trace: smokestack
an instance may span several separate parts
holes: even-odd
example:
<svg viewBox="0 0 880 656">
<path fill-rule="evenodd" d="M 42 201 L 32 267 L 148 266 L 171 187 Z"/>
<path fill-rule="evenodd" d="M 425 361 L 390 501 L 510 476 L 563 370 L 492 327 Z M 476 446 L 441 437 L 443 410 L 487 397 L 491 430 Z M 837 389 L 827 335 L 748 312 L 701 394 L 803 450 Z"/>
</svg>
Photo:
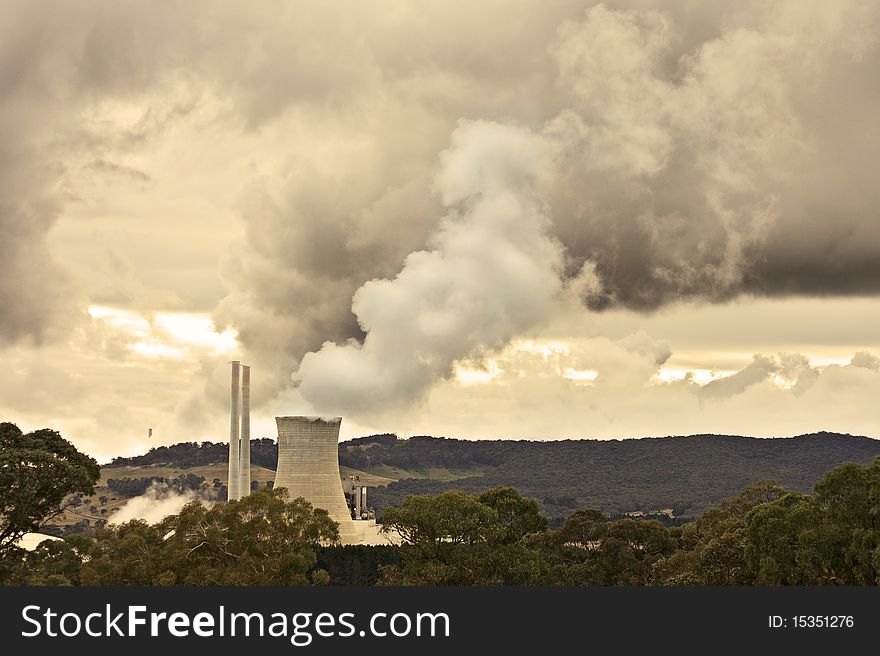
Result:
<svg viewBox="0 0 880 656">
<path fill-rule="evenodd" d="M 244 365 L 242 369 L 241 396 L 241 431 L 240 435 L 241 443 L 240 448 L 239 499 L 249 495 L 251 490 L 250 430 L 250 366 Z"/>
<path fill-rule="evenodd" d="M 232 361 L 230 404 L 230 431 L 229 454 L 228 485 L 228 501 L 239 499 L 240 479 L 240 437 L 239 433 L 240 417 L 240 361 Z"/>
</svg>

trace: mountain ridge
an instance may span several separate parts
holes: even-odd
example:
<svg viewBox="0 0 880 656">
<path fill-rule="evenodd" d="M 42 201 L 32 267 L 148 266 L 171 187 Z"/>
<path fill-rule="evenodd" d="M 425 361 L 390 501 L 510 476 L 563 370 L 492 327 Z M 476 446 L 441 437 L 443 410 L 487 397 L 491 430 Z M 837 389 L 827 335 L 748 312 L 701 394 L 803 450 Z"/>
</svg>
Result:
<svg viewBox="0 0 880 656">
<path fill-rule="evenodd" d="M 339 446 L 339 460 L 345 474 L 362 475 L 387 484 L 370 490 L 371 500 L 377 509 L 400 504 L 407 494 L 434 494 L 453 488 L 476 492 L 506 484 L 539 501 L 543 510 L 556 524 L 578 507 L 594 507 L 608 514 L 672 510 L 675 517 L 694 517 L 756 480 L 773 480 L 791 489 L 807 493 L 825 472 L 847 461 L 867 464 L 880 455 L 880 439 L 824 431 L 788 437 L 770 438 L 707 434 L 603 440 L 594 439 L 536 440 L 467 440 L 458 438 L 423 436 L 401 438 L 389 433 L 344 440 Z M 138 473 L 131 468 L 165 465 L 186 469 L 226 463 L 227 444 L 187 442 L 155 448 L 140 456 L 114 459 L 104 470 L 129 470 L 128 477 Z M 277 462 L 277 447 L 272 439 L 252 440 L 252 465 L 273 471 Z"/>
</svg>

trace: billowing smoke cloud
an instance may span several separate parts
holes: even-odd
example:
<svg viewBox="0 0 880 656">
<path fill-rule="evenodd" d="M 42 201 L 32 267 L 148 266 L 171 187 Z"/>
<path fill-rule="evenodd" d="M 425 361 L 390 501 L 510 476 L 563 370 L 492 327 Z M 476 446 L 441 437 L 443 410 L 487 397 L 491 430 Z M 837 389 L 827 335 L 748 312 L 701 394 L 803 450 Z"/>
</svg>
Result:
<svg viewBox="0 0 880 656">
<path fill-rule="evenodd" d="M 49 112 L 39 106 L 46 101 L 45 97 L 20 99 L 18 103 L 9 98 L 14 86 L 8 71 L 5 77 L 0 71 L 0 198 L 0 315 L 0 346 L 27 339 L 40 343 L 58 326 L 57 316 L 69 308 L 65 300 L 66 289 L 63 277 L 48 252 L 43 238 L 58 216 L 59 200 L 51 189 L 59 180 L 58 165 L 53 167 L 43 159 L 47 136 L 41 124 Z M 14 49 L 6 39 L 0 39 L 0 61 L 8 62 L 9 50 Z"/>
<path fill-rule="evenodd" d="M 751 386 L 774 378 L 798 395 L 803 394 L 818 378 L 819 372 L 811 366 L 808 358 L 800 354 L 780 354 L 773 356 L 760 354 L 754 356 L 752 362 L 734 374 L 716 379 L 699 389 L 699 394 L 706 399 L 724 399 L 742 393 Z"/>
<path fill-rule="evenodd" d="M 145 7 L 125 7 L 103 1 L 86 8 L 64 0 L 57 3 L 4 2 L 4 20 L 0 32 L 0 309 L 0 347 L 25 342 L 39 346 L 69 336 L 72 325 L 86 320 L 85 307 L 96 290 L 80 288 L 65 265 L 65 253 L 53 251 L 48 242 L 49 233 L 65 210 L 88 203 L 84 193 L 97 176 L 149 177 L 142 172 L 113 160 L 144 145 L 170 117 L 161 109 L 175 98 L 145 98 L 173 73 L 165 56 L 177 47 L 157 38 L 154 47 L 147 44 L 161 33 L 174 42 L 173 18 L 162 19 Z M 135 101 L 140 119 L 122 127 L 112 120 L 113 110 L 126 101 Z"/>
<path fill-rule="evenodd" d="M 434 380 L 450 373 L 453 362 L 483 348 L 498 348 L 545 317 L 558 290 L 562 257 L 560 245 L 547 234 L 548 223 L 535 194 L 550 165 L 551 153 L 543 139 L 522 129 L 485 122 L 464 123 L 453 135 L 451 148 L 443 154 L 436 185 L 445 206 L 454 208 L 430 241 L 433 250 L 410 253 L 395 279 L 369 281 L 355 293 L 352 308 L 366 336 L 362 344 L 352 341 L 342 346 L 328 341 L 319 352 L 306 354 L 296 376 L 302 396 L 318 407 L 364 410 L 373 405 L 404 404 L 419 397 Z"/>
<path fill-rule="evenodd" d="M 876 255 L 880 234 L 875 219 L 880 197 L 866 174 L 880 144 L 876 131 L 865 133 L 866 106 L 874 107 L 880 86 L 868 71 L 877 57 L 878 8 L 869 3 L 787 3 L 741 5 L 716 17 L 718 34 L 694 44 L 670 12 L 621 12 L 600 6 L 590 9 L 582 20 L 565 22 L 551 48 L 568 101 L 574 153 L 562 171 L 553 201 L 554 225 L 575 262 L 593 260 L 604 289 L 586 300 L 592 308 L 618 304 L 650 309 L 686 297 L 720 301 L 746 291 L 760 294 L 876 292 L 880 259 Z"/>
<path fill-rule="evenodd" d="M 112 515 L 108 522 L 115 524 L 120 524 L 137 519 L 153 524 L 157 523 L 168 516 L 178 514 L 186 504 L 196 499 L 195 495 L 191 493 L 180 494 L 168 491 L 167 488 L 161 488 L 154 484 L 148 489 L 146 493 L 129 501 Z"/>
<path fill-rule="evenodd" d="M 813 173 L 830 174 L 828 156 L 845 135 L 819 122 L 814 105 L 828 103 L 822 92 L 840 66 L 856 72 L 869 51 L 876 54 L 876 38 L 864 25 L 877 25 L 878 12 L 862 4 L 837 11 L 821 6 L 757 9 L 755 14 L 731 13 L 718 27 L 720 34 L 684 49 L 673 15 L 659 11 L 616 11 L 600 5 L 588 9 L 582 18 L 562 22 L 549 48 L 561 94 L 561 109 L 542 131 L 558 148 L 549 180 L 531 200 L 551 221 L 550 235 L 561 242 L 567 269 L 560 271 L 558 249 L 535 250 L 514 285 L 484 272 L 497 270 L 492 252 L 509 252 L 509 225 L 491 219 L 493 192 L 474 187 L 483 202 L 461 229 L 474 247 L 469 256 L 486 266 L 474 268 L 447 254 L 441 226 L 438 250 L 410 254 L 396 280 L 367 282 L 354 296 L 352 309 L 367 338 L 341 346 L 327 342 L 317 354 L 306 354 L 296 375 L 302 396 L 320 408 L 358 410 L 416 398 L 458 358 L 497 347 L 546 318 L 555 285 L 545 284 L 545 275 L 588 276 L 581 300 L 596 310 L 616 304 L 645 310 L 690 297 L 718 302 L 748 291 L 764 294 L 877 290 L 880 259 L 846 236 L 843 243 L 831 235 L 821 206 L 803 204 Z M 834 198 L 871 198 L 865 210 L 846 212 L 844 222 L 875 246 L 880 236 L 871 217 L 880 205 L 874 188 L 862 174 L 845 179 L 833 172 Z M 504 178 L 518 160 L 514 152 L 486 158 L 483 148 L 463 146 L 459 129 L 450 151 L 475 180 Z M 731 379 L 714 383 L 705 389 L 705 397 L 722 397 L 791 367 L 762 357 Z M 442 182 L 452 176 L 448 152 L 437 179 L 441 196 L 448 196 Z M 869 160 L 880 143 L 871 138 L 856 148 Z M 809 249 L 791 249 L 791 240 L 812 242 Z M 482 223 L 499 223 L 498 232 L 482 230 Z M 522 182 L 507 179 L 510 194 Z M 544 304 L 536 303 L 535 290 L 546 295 Z M 811 377 L 805 376 L 797 389 L 806 389 Z"/>
<path fill-rule="evenodd" d="M 875 371 L 880 371 L 880 358 L 869 353 L 861 351 L 854 355 L 851 361 L 851 366 L 874 370 Z"/>
<path fill-rule="evenodd" d="M 31 337 L 49 340 L 79 306 L 98 301 L 146 310 L 192 296 L 210 310 L 218 293 L 190 291 L 198 277 L 186 265 L 201 261 L 200 277 L 216 278 L 217 231 L 209 215 L 235 206 L 245 229 L 222 266 L 228 292 L 213 311 L 219 329 L 234 327 L 263 399 L 286 387 L 295 371 L 304 398 L 342 410 L 419 399 L 426 387 L 449 374 L 457 358 L 476 358 L 534 330 L 574 295 L 588 308 L 654 310 L 684 300 L 718 302 L 741 296 L 876 294 L 880 289 L 880 187 L 875 183 L 880 137 L 875 127 L 880 95 L 880 4 L 863 0 L 803 0 L 679 3 L 657 0 L 527 0 L 487 0 L 463 13 L 449 2 L 402 3 L 391 13 L 361 2 L 242 5 L 234 2 L 191 2 L 168 13 L 147 2 L 60 2 L 10 2 L 0 32 L 0 346 Z M 75 247 L 62 239 L 50 258 L 46 242 L 60 222 L 88 246 L 80 262 L 93 263 L 91 248 L 125 218 L 129 185 L 167 184 L 168 177 L 215 176 L 224 182 L 197 187 L 204 196 L 199 220 L 175 205 L 176 197 L 119 231 L 128 259 L 107 246 L 108 276 L 62 269 Z M 205 361 L 179 411 L 198 424 L 224 403 L 223 366 Z M 201 154 L 190 170 L 164 170 L 150 151 L 168 130 L 189 121 L 179 136 Z M 117 194 L 96 223 L 77 231 L 69 210 L 90 204 L 90 185 L 98 179 Z M 162 280 L 146 284 L 136 276 L 169 254 L 175 244 L 186 243 Z M 552 154 L 524 170 L 519 150 L 539 142 Z M 779 366 L 758 364 L 749 375 L 782 376 Z M 482 186 L 462 188 L 465 171 Z M 494 267 L 516 276 L 504 286 Z M 244 191 L 219 189 L 232 179 Z"/>
</svg>

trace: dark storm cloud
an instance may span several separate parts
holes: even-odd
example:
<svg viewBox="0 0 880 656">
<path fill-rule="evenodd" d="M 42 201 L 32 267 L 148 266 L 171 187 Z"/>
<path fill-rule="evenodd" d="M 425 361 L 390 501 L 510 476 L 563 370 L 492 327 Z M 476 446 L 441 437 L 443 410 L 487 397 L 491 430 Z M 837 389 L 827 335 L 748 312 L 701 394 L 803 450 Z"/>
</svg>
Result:
<svg viewBox="0 0 880 656">
<path fill-rule="evenodd" d="M 555 166 L 538 193 L 550 216 L 549 235 L 560 240 L 567 264 L 560 270 L 552 257 L 545 262 L 562 278 L 589 275 L 581 298 L 591 308 L 618 306 L 650 310 L 681 299 L 723 301 L 744 293 L 777 294 L 855 294 L 879 291 L 880 237 L 875 216 L 880 200 L 864 167 L 880 153 L 880 134 L 862 116 L 865 101 L 876 108 L 874 77 L 862 62 L 877 55 L 878 11 L 864 4 L 830 8 L 824 4 L 782 3 L 716 15 L 719 28 L 702 42 L 683 36 L 674 13 L 653 10 L 621 11 L 600 4 L 559 25 L 547 48 L 559 95 L 552 99 L 553 116 L 531 128 L 555 154 Z M 409 309 L 436 321 L 431 331 L 398 319 L 385 327 L 363 309 L 363 297 L 382 288 L 385 306 L 432 294 L 427 285 L 421 295 L 412 294 L 409 259 L 396 278 L 364 285 L 355 295 L 353 308 L 368 336 L 362 344 L 325 344 L 319 353 L 307 355 L 296 375 L 303 397 L 325 410 L 357 409 L 406 395 L 415 398 L 471 349 L 496 348 L 499 328 L 515 326 L 514 335 L 537 325 L 548 316 L 531 314 L 531 324 L 515 324 L 510 311 L 483 314 L 441 296 L 435 305 L 412 301 Z M 707 387 L 706 395 L 779 374 L 781 363 L 761 361 L 730 380 Z M 476 176 L 504 176 L 512 156 L 483 159 L 484 148 L 473 147 L 474 164 L 461 166 Z M 485 290 L 483 279 L 461 280 L 451 297 L 477 295 L 490 305 L 508 289 L 504 282 Z M 502 235 L 492 235 L 477 221 L 463 223 L 482 255 L 507 247 Z M 439 342 L 436 333 L 459 331 L 465 321 L 474 343 Z M 462 264 L 436 245 L 428 251 L 453 272 Z M 380 357 L 370 346 L 395 341 L 394 357 Z M 849 80 L 832 100 L 825 95 L 840 84 L 841 70 Z M 412 375 L 427 366 L 435 373 L 414 382 Z M 534 307 L 525 292 L 519 300 L 521 308 Z M 861 126 L 861 139 L 853 138 L 851 125 Z M 522 183 L 509 180 L 511 193 Z"/>
<path fill-rule="evenodd" d="M 570 96 L 572 149 L 554 199 L 554 222 L 576 268 L 584 260 L 594 261 L 603 289 L 586 301 L 592 308 L 620 304 L 635 308 L 654 308 L 683 297 L 722 301 L 744 292 L 763 294 L 856 294 L 880 292 L 880 197 L 871 175 L 880 146 L 880 136 L 871 118 L 878 106 L 876 8 L 862 2 L 831 6 L 826 3 L 748 4 L 748 8 L 718 10 L 705 41 L 695 42 L 677 12 L 622 13 L 596 7 L 583 20 L 565 24 L 551 48 Z"/>
<path fill-rule="evenodd" d="M 152 26 L 148 16 L 129 16 L 125 7 L 104 1 L 86 6 L 69 2 L 4 3 L 4 18 L 0 27 L 0 345 L 23 341 L 41 343 L 66 333 L 74 316 L 82 316 L 82 299 L 64 271 L 63 258 L 47 249 L 46 236 L 69 200 L 75 200 L 76 193 L 65 185 L 71 159 L 87 151 L 97 164 L 108 165 L 103 154 L 120 135 L 83 123 L 82 111 L 99 102 L 142 91 L 152 83 L 158 66 L 151 59 L 153 47 L 136 37 L 135 19 L 143 19 L 149 42 L 160 34 L 148 35 Z"/>
<path fill-rule="evenodd" d="M 6 58 L 0 44 L 0 62 L 7 63 L 0 72 L 0 345 L 26 340 L 40 343 L 52 336 L 59 323 L 59 317 L 71 310 L 66 298 L 68 289 L 44 242 L 45 235 L 56 219 L 60 208 L 60 200 L 53 189 L 60 176 L 61 164 L 46 157 L 45 142 L 47 135 L 42 121 L 51 119 L 51 113 L 37 103 L 24 101 L 16 95 L 19 82 L 12 68 L 12 61 Z"/>
<path fill-rule="evenodd" d="M 362 38 L 348 51 L 357 82 L 344 82 L 335 53 L 328 65 L 328 78 L 339 82 L 303 96 L 288 88 L 299 79 L 296 65 L 285 78 L 273 60 L 267 73 L 277 86 L 265 97 L 243 84 L 236 90 L 252 120 L 260 120 L 299 103 L 312 103 L 331 111 L 317 125 L 328 134 L 360 141 L 363 147 L 338 149 L 332 167 L 300 166 L 273 199 L 246 204 L 249 235 L 238 262 L 228 265 L 227 278 L 234 289 L 217 316 L 240 328 L 245 346 L 268 355 L 283 343 L 291 364 L 323 342 L 364 338 L 348 302 L 366 280 L 395 278 L 409 253 L 426 248 L 445 213 L 430 182 L 460 116 L 528 127 L 554 144 L 557 166 L 542 193 L 550 224 L 547 232 L 563 245 L 562 279 L 589 269 L 595 275 L 582 296 L 586 306 L 650 309 L 681 299 L 727 300 L 741 294 L 858 294 L 878 292 L 880 240 L 875 213 L 880 203 L 870 175 L 880 143 L 869 117 L 876 107 L 877 9 L 863 3 L 747 3 L 699 3 L 699 8 L 671 3 L 629 2 L 598 4 L 523 5 L 511 23 L 491 21 L 491 12 L 474 15 L 462 33 L 448 30 L 455 12 L 433 5 L 429 31 L 411 14 L 397 22 L 363 16 Z M 340 92 L 362 100 L 353 109 L 338 104 Z M 330 29 L 344 41 L 348 26 L 335 22 Z"/>
<path fill-rule="evenodd" d="M 233 2 L 185 3 L 171 12 L 148 2 L 9 3 L 0 38 L 0 297 L 0 341 L 47 334 L 73 310 L 63 275 L 45 251 L 45 236 L 76 190 L 64 187 L 70 158 L 116 166 L 121 153 L 135 152 L 211 96 L 231 131 L 277 134 L 269 149 L 285 153 L 282 167 L 255 174 L 239 206 L 246 230 L 223 265 L 229 292 L 214 314 L 219 324 L 235 326 L 248 356 L 280 389 L 306 353 L 318 351 L 327 339 L 361 354 L 367 333 L 389 317 L 354 314 L 364 307 L 410 299 L 412 313 L 432 290 L 412 286 L 411 261 L 428 256 L 440 281 L 456 279 L 457 254 L 444 241 L 451 223 L 467 231 L 486 253 L 495 249 L 532 262 L 530 246 L 491 229 L 493 218 L 479 202 L 481 190 L 453 201 L 444 197 L 442 152 L 472 154 L 454 167 L 486 180 L 505 179 L 521 195 L 494 135 L 516 133 L 542 142 L 552 157 L 528 195 L 526 226 L 546 259 L 533 268 L 539 289 L 576 291 L 588 307 L 656 308 L 681 299 L 721 301 L 747 292 L 764 295 L 877 293 L 880 289 L 880 192 L 874 180 L 879 150 L 878 5 L 868 2 L 686 3 L 628 0 L 535 2 L 480 2 L 465 11 L 449 2 L 401 3 L 390 13 L 361 2 L 270 3 L 252 7 Z M 452 327 L 474 322 L 464 342 L 444 342 L 416 322 L 392 321 L 383 329 L 410 349 L 362 374 L 398 389 L 411 361 L 428 362 L 426 379 L 447 375 L 455 358 L 495 346 L 539 324 L 553 310 L 534 304 L 533 286 L 523 281 L 521 297 L 509 296 L 504 279 L 460 280 L 464 303 L 453 293 L 432 296 Z M 122 129 L 88 119 L 120 99 L 141 108 L 140 119 Z M 466 132 L 460 125 L 483 125 L 471 146 L 454 141 Z M 560 285 L 544 285 L 549 270 Z M 478 300 L 491 311 L 473 312 Z"/>
<path fill-rule="evenodd" d="M 57 325 L 56 319 L 61 309 L 65 307 L 65 285 L 43 242 L 43 237 L 56 213 L 50 199 L 40 196 L 40 191 L 30 187 L 28 200 L 17 197 L 22 191 L 21 186 L 8 194 L 5 182 L 0 182 L 0 193 L 5 199 L 0 201 L 0 303 L 0 346 L 25 339 L 39 344 L 51 336 Z M 4 175 L 5 168 L 0 158 L 0 180 Z M 20 165 L 21 159 L 15 158 L 16 164 Z"/>
</svg>

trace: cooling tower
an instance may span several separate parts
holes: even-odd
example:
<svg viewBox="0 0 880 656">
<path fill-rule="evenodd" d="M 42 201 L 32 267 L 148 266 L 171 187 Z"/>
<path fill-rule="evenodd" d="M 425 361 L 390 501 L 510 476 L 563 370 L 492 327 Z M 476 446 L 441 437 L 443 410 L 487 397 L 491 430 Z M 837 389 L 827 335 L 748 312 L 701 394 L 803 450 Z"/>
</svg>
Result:
<svg viewBox="0 0 880 656">
<path fill-rule="evenodd" d="M 299 416 L 276 417 L 278 433 L 278 461 L 274 488 L 286 487 L 290 498 L 303 497 L 315 507 L 327 510 L 331 518 L 338 522 L 341 541 L 345 544 L 363 543 L 363 531 L 356 528 L 344 497 L 338 462 L 338 439 L 341 421 L 339 417 L 328 418 Z"/>
</svg>

